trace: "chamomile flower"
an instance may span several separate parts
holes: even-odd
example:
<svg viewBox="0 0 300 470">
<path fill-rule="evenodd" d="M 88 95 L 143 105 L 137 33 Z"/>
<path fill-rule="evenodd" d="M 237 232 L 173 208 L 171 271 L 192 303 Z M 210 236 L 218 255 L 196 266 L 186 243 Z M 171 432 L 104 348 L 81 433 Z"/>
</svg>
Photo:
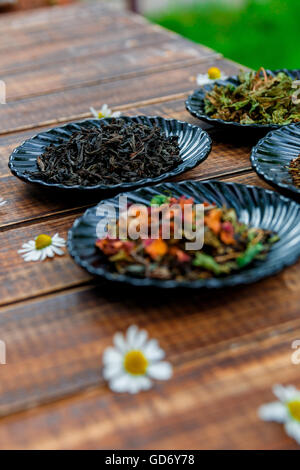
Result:
<svg viewBox="0 0 300 470">
<path fill-rule="evenodd" d="M 22 245 L 22 249 L 18 250 L 18 253 L 20 253 L 26 262 L 29 261 L 43 261 L 48 257 L 53 258 L 55 254 L 62 256 L 65 252 L 61 249 L 66 245 L 66 241 L 57 234 L 52 237 L 48 235 L 44 234 L 40 234 L 33 240 L 27 242 Z"/>
<path fill-rule="evenodd" d="M 167 380 L 172 376 L 172 368 L 169 362 L 162 361 L 165 355 L 164 351 L 159 346 L 157 340 L 153 339 L 149 340 L 146 330 L 139 330 L 135 325 L 131 325 L 128 329 L 125 335 L 117 332 L 114 336 L 114 347 L 109 347 L 104 351 L 103 358 L 104 367 L 103 372 L 104 379 L 107 380 L 112 391 L 120 393 L 125 392 L 135 394 L 142 390 L 147 390 L 151 388 L 152 384 L 152 379 Z"/>
<path fill-rule="evenodd" d="M 284 428 L 287 434 L 299 444 L 300 444 L 300 391 L 291 385 L 286 387 L 279 385 L 273 386 L 273 392 L 279 401 L 274 402 L 261 406 L 258 411 L 259 417 L 265 421 L 272 421 L 284 424 Z"/>
<path fill-rule="evenodd" d="M 95 118 L 99 119 L 111 117 L 118 118 L 121 114 L 119 111 L 113 112 L 111 110 L 108 106 L 107 104 L 104 104 L 98 113 L 92 106 L 90 109 L 91 112 Z"/>
<path fill-rule="evenodd" d="M 0 198 L 0 207 L 6 204 L 7 201 L 5 200 L 1 197 Z"/>
<path fill-rule="evenodd" d="M 206 74 L 198 74 L 197 77 L 197 85 L 202 86 L 209 83 L 212 83 L 217 80 L 222 79 L 226 79 L 227 77 L 219 68 L 215 67 L 210 67 L 207 72 Z"/>
</svg>

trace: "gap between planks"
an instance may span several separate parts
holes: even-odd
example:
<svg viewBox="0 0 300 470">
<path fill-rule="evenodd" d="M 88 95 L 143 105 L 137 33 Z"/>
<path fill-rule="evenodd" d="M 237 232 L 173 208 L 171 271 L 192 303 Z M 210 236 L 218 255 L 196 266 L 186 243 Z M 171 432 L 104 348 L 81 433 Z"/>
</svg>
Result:
<svg viewBox="0 0 300 470">
<path fill-rule="evenodd" d="M 21 126 L 3 131 L 0 130 L 0 136 L 10 135 L 13 134 L 29 130 L 38 129 L 43 127 L 66 123 L 84 119 L 91 118 L 92 114 L 89 112 L 85 112 L 87 113 L 82 113 L 49 120 L 40 122 L 38 125 L 36 124 Z M 128 103 L 123 105 L 117 106 L 112 107 L 112 111 L 124 111 L 129 110 L 132 108 L 138 108 L 150 105 L 163 103 L 175 100 L 181 99 L 185 99 L 193 90 L 189 90 L 189 91 L 172 94 L 164 96 L 157 98 L 152 98 L 145 100 L 141 100 L 136 102 Z"/>
<path fill-rule="evenodd" d="M 129 72 L 114 76 L 110 76 L 97 80 L 83 81 L 77 84 L 45 90 L 41 93 L 30 93 L 16 96 L 15 98 L 8 98 L 6 103 L 12 103 L 26 99 L 36 97 L 40 97 L 53 94 L 58 92 L 67 91 L 83 87 L 95 86 L 99 85 L 133 78 L 137 78 L 145 76 L 170 70 L 174 70 L 186 67 L 205 63 L 211 61 L 212 59 L 219 60 L 223 58 L 222 54 L 214 53 L 201 59 L 189 59 L 178 62 L 170 63 L 135 72 Z"/>
<path fill-rule="evenodd" d="M 238 356 L 244 360 L 243 356 L 247 356 L 252 351 L 258 352 L 262 357 L 265 351 L 280 343 L 290 343 L 291 331 L 298 327 L 300 321 L 295 319 L 281 322 L 277 329 L 277 335 L 274 337 L 274 326 L 266 327 L 259 331 L 259 333 L 253 332 L 244 334 L 239 337 L 239 341 L 233 341 L 232 339 L 224 340 L 219 343 L 204 347 L 197 351 L 191 350 L 188 355 L 169 355 L 168 359 L 176 370 L 177 374 L 187 372 L 198 366 L 202 363 L 213 358 L 217 361 L 225 357 L 229 357 L 233 358 Z M 55 406 L 68 401 L 84 399 L 86 397 L 108 396 L 111 392 L 102 376 L 87 384 L 78 387 L 72 391 L 65 390 L 60 396 L 38 398 L 34 398 L 26 403 L 16 405 L 15 408 L 9 406 L 0 413 L 1 418 L 16 416 L 22 413 L 38 413 L 45 407 L 53 405 Z M 101 363 L 101 357 L 99 357 L 99 368 Z"/>
<path fill-rule="evenodd" d="M 20 222 L 5 223 L 0 226 L 0 233 L 6 232 L 12 230 L 23 227 L 36 225 L 42 222 L 55 220 L 63 218 L 66 216 L 80 214 L 86 209 L 95 205 L 95 202 L 91 202 L 90 204 L 83 205 L 72 208 L 59 211 L 34 218 L 25 220 Z M 196 177 L 191 180 L 196 181 L 202 182 L 208 180 L 212 180 L 218 178 L 227 179 L 229 178 L 253 173 L 251 166 L 240 169 L 226 172 L 219 172 L 208 174 L 202 177 Z M 185 181 L 180 179 L 180 180 L 174 182 Z M 170 181 L 167 182 L 173 182 L 172 180 Z"/>
</svg>

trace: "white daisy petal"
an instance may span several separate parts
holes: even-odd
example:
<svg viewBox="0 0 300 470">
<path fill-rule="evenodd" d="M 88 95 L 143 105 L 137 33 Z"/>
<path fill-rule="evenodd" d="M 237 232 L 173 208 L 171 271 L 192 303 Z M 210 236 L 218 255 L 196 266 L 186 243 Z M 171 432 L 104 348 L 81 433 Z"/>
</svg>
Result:
<svg viewBox="0 0 300 470">
<path fill-rule="evenodd" d="M 92 107 L 90 107 L 90 110 L 92 114 L 95 118 L 98 118 L 98 114 L 96 110 Z"/>
<path fill-rule="evenodd" d="M 26 251 L 30 250 L 35 249 L 35 242 L 36 241 L 32 240 L 28 242 L 23 244 L 22 247 L 23 251 L 25 251 L 26 249 Z M 19 251 L 21 251 L 20 249 Z"/>
<path fill-rule="evenodd" d="M 143 376 L 138 378 L 139 382 L 140 389 L 143 390 L 149 390 L 152 386 L 152 382 L 149 377 Z"/>
<path fill-rule="evenodd" d="M 299 395 L 298 391 L 295 387 L 290 385 L 285 387 L 277 384 L 273 388 L 273 392 L 276 397 L 283 403 L 289 401 Z"/>
<path fill-rule="evenodd" d="M 112 117 L 117 118 L 119 118 L 121 116 L 121 112 L 117 111 L 112 113 Z"/>
<path fill-rule="evenodd" d="M 34 261 L 33 254 L 32 252 L 28 253 L 27 252 L 24 256 L 23 254 L 24 261 L 28 262 L 29 261 Z"/>
<path fill-rule="evenodd" d="M 139 381 L 137 377 L 130 377 L 130 379 L 128 382 L 128 386 L 127 391 L 132 394 L 134 394 L 138 393 L 138 392 L 143 389 L 140 386 L 140 385 Z"/>
<path fill-rule="evenodd" d="M 206 84 L 211 82 L 212 81 L 208 76 L 207 74 L 198 74 L 197 77 L 197 84 L 200 86 L 202 86 Z"/>
<path fill-rule="evenodd" d="M 104 351 L 103 356 L 103 364 L 107 365 L 108 364 L 114 364 L 116 363 L 121 364 L 123 359 L 123 357 L 121 353 L 116 349 L 112 347 L 109 347 Z"/>
<path fill-rule="evenodd" d="M 44 248 L 42 251 L 41 249 L 41 255 L 40 258 L 42 262 L 45 258 L 46 259 L 47 256 L 46 251 Z"/>
<path fill-rule="evenodd" d="M 286 432 L 288 436 L 292 438 L 300 445 L 300 423 L 298 423 L 295 421 L 288 421 L 284 426 Z"/>
<path fill-rule="evenodd" d="M 19 249 L 18 252 L 20 254 L 30 252 L 33 250 L 30 248 L 22 248 L 24 249 Z"/>
<path fill-rule="evenodd" d="M 145 355 L 149 361 L 157 361 L 162 359 L 166 356 L 165 355 L 164 351 L 159 347 L 157 340 L 153 339 L 149 341 L 148 341 L 144 347 L 143 346 L 143 351 Z"/>
<path fill-rule="evenodd" d="M 106 366 L 103 369 L 103 376 L 105 380 L 109 381 L 115 378 L 120 376 L 123 372 L 122 365 L 117 363 L 113 363 Z"/>
<path fill-rule="evenodd" d="M 107 104 L 103 104 L 100 111 L 105 115 L 111 112 L 111 111 L 108 106 Z"/>
<path fill-rule="evenodd" d="M 224 80 L 228 78 L 226 75 L 221 72 L 221 76 L 219 78 L 215 79 L 211 79 L 208 74 L 209 73 L 203 74 L 198 74 L 196 79 L 197 83 L 199 86 L 203 86 L 210 83 L 213 84 L 217 80 Z"/>
<path fill-rule="evenodd" d="M 280 423 L 285 423 L 288 418 L 288 414 L 287 409 L 281 402 L 274 402 L 267 404 L 260 407 L 258 411 L 259 416 L 262 420 L 267 421 L 272 421 Z"/>
<path fill-rule="evenodd" d="M 51 245 L 58 247 L 64 247 L 66 246 L 66 242 L 64 240 L 62 241 L 57 241 L 53 242 L 53 244 Z"/>
<path fill-rule="evenodd" d="M 52 246 L 52 249 L 53 253 L 54 253 L 60 256 L 64 255 L 66 253 L 63 250 L 55 246 Z"/>
<path fill-rule="evenodd" d="M 135 348 L 140 349 L 142 349 L 146 342 L 148 335 L 146 331 L 147 330 L 140 330 L 136 333 L 135 342 Z"/>
<path fill-rule="evenodd" d="M 135 394 L 142 390 L 149 390 L 147 389 L 151 388 L 151 380 L 148 378 L 143 376 L 141 377 L 132 377 L 128 383 L 128 392 L 132 394 Z"/>
<path fill-rule="evenodd" d="M 37 251 L 33 251 L 31 254 L 31 257 L 33 261 L 37 261 L 41 259 L 42 255 L 42 250 L 35 250 Z"/>
<path fill-rule="evenodd" d="M 113 341 L 115 345 L 115 346 L 121 353 L 125 353 L 126 352 L 128 348 L 127 349 L 127 344 L 122 333 L 116 333 L 114 336 Z"/>
<path fill-rule="evenodd" d="M 166 362 L 157 362 L 159 363 L 152 364 L 148 367 L 147 372 L 148 375 L 152 378 L 160 380 L 169 380 L 172 375 L 172 367 L 170 363 Z"/>
<path fill-rule="evenodd" d="M 119 393 L 125 392 L 129 391 L 130 385 L 130 381 L 131 379 L 129 375 L 125 373 L 122 373 L 119 377 L 113 378 L 109 383 L 109 385 L 112 391 Z"/>
<path fill-rule="evenodd" d="M 53 247 L 51 245 L 45 248 L 47 257 L 52 258 L 53 258 L 55 253 L 54 254 Z"/>
<path fill-rule="evenodd" d="M 138 329 L 136 325 L 133 325 L 129 327 L 126 334 L 126 338 L 128 345 L 129 348 L 131 348 L 135 349 L 136 345 L 135 344 L 136 336 L 138 332 Z"/>
<path fill-rule="evenodd" d="M 52 237 L 52 244 L 59 246 L 65 246 L 66 244 L 66 243 L 65 239 L 59 236 L 58 233 L 53 236 L 55 237 Z"/>
</svg>

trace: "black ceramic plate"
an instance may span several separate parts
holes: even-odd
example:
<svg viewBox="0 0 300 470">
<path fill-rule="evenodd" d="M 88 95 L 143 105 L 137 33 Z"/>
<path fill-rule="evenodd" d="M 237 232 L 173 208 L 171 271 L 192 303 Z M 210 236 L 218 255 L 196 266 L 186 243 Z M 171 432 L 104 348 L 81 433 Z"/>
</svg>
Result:
<svg viewBox="0 0 300 470">
<path fill-rule="evenodd" d="M 291 192 L 300 196 L 300 188 L 297 188 L 293 183 L 287 167 L 289 166 L 290 161 L 300 155 L 300 123 L 296 123 L 271 132 L 261 139 L 256 146 L 252 149 L 251 158 L 251 162 L 254 169 L 262 178 L 279 189 Z"/>
<path fill-rule="evenodd" d="M 194 116 L 212 124 L 217 124 L 222 126 L 237 127 L 245 129 L 258 129 L 265 130 L 276 129 L 283 126 L 280 125 L 264 124 L 243 124 L 236 122 L 212 118 L 205 113 L 204 106 L 204 99 L 207 92 L 211 90 L 216 83 L 219 86 L 225 86 L 229 84 L 236 86 L 240 84 L 238 76 L 232 76 L 222 80 L 218 80 L 214 83 L 210 83 L 194 91 L 194 93 L 187 98 L 186 105 L 186 109 Z M 292 70 L 284 69 L 273 70 L 266 70 L 268 74 L 275 75 L 280 72 L 284 72 L 294 80 L 300 79 L 300 70 L 298 69 Z"/>
<path fill-rule="evenodd" d="M 143 123 L 152 127 L 156 125 L 168 136 L 179 136 L 180 155 L 182 159 L 182 163 L 172 170 L 154 178 L 147 178 L 132 182 L 124 182 L 112 185 L 106 185 L 100 184 L 93 186 L 83 186 L 77 185 L 69 186 L 61 184 L 48 183 L 29 174 L 37 169 L 37 158 L 49 144 L 56 143 L 60 139 L 68 140 L 73 133 L 83 128 L 98 127 L 112 120 L 110 118 L 95 120 L 86 120 L 72 123 L 43 132 L 26 141 L 20 146 L 14 150 L 9 160 L 9 167 L 13 174 L 24 181 L 40 185 L 44 187 L 62 189 L 70 191 L 101 191 L 105 190 L 118 191 L 122 191 L 156 183 L 168 178 L 178 175 L 193 168 L 206 159 L 211 149 L 211 140 L 207 133 L 199 127 L 191 124 L 173 119 L 168 120 L 161 117 L 133 116 L 135 117 L 122 116 L 122 119 L 127 122 L 133 121 L 134 122 Z"/>
<path fill-rule="evenodd" d="M 137 286 L 155 286 L 165 288 L 187 287 L 192 288 L 219 288 L 251 283 L 278 272 L 287 266 L 295 262 L 300 255 L 300 207 L 297 203 L 286 198 L 275 192 L 256 187 L 216 181 L 209 181 L 201 183 L 193 181 L 187 181 L 180 183 L 165 183 L 151 187 L 142 188 L 133 192 L 126 193 L 129 202 L 148 204 L 155 194 L 171 191 L 175 197 L 183 194 L 194 198 L 195 202 L 216 202 L 218 206 L 233 207 L 237 212 L 239 220 L 252 226 L 272 230 L 280 236 L 280 241 L 273 245 L 265 261 L 256 261 L 246 269 L 226 277 L 183 282 L 132 277 L 128 275 L 121 275 L 112 271 L 112 267 L 99 250 L 95 248 L 96 234 L 96 227 L 102 216 L 96 215 L 97 206 L 86 211 L 84 215 L 76 220 L 68 235 L 68 250 L 77 263 L 93 275 L 98 275 L 111 281 L 125 282 Z M 118 213 L 118 196 L 101 202 L 98 206 L 104 203 L 113 205 Z"/>
</svg>

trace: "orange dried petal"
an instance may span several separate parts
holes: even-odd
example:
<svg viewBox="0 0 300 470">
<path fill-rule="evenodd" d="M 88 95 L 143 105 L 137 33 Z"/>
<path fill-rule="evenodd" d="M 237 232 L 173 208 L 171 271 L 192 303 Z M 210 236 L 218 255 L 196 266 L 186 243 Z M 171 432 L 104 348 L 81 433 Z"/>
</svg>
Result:
<svg viewBox="0 0 300 470">
<path fill-rule="evenodd" d="M 169 251 L 170 251 L 170 255 L 171 254 L 174 256 L 176 256 L 178 261 L 184 263 L 182 262 L 186 262 L 190 261 L 191 257 L 186 253 L 182 250 L 176 247 L 171 247 Z"/>
<path fill-rule="evenodd" d="M 229 245 L 233 245 L 237 242 L 236 241 L 231 233 L 225 230 L 221 230 L 220 237 L 221 240 L 224 244 Z"/>
<path fill-rule="evenodd" d="M 217 208 L 216 209 L 212 209 L 206 217 L 205 215 L 204 221 L 205 219 L 205 224 L 217 235 L 218 235 L 221 229 L 221 224 L 222 210 Z"/>
<path fill-rule="evenodd" d="M 166 243 L 161 239 L 156 239 L 158 240 L 155 240 L 150 244 L 145 247 L 145 251 L 149 254 L 152 259 L 155 259 L 163 256 L 167 253 L 168 249 L 168 247 Z"/>
</svg>

